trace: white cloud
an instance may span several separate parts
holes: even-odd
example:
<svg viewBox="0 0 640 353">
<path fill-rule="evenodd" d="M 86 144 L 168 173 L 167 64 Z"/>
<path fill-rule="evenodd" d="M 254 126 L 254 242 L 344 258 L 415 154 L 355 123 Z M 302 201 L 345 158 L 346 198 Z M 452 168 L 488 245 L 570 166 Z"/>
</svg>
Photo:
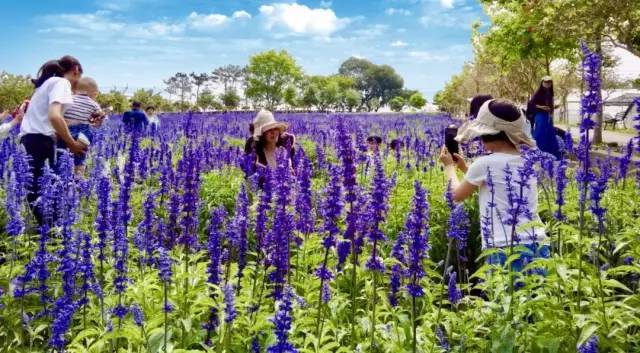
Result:
<svg viewBox="0 0 640 353">
<path fill-rule="evenodd" d="M 241 11 L 236 11 L 232 14 L 232 18 L 235 19 L 251 19 L 252 16 L 247 12 L 243 10 L 239 10 Z"/>
<path fill-rule="evenodd" d="M 411 51 L 407 54 L 413 59 L 425 62 L 444 62 L 450 59 L 450 57 L 446 55 L 436 54 L 433 53 L 428 51 Z"/>
<path fill-rule="evenodd" d="M 426 14 L 420 18 L 420 22 L 427 27 L 456 28 L 466 29 L 470 30 L 473 23 L 481 19 L 481 14 L 472 10 L 464 11 L 460 9 L 460 11 L 445 11 L 425 12 Z"/>
<path fill-rule="evenodd" d="M 187 18 L 190 27 L 203 30 L 210 29 L 218 28 L 222 26 L 227 23 L 229 19 L 226 15 L 220 14 L 199 14 L 196 12 L 192 12 Z"/>
<path fill-rule="evenodd" d="M 382 35 L 389 29 L 389 25 L 381 24 L 376 24 L 361 28 L 353 31 L 354 36 L 352 39 L 362 40 L 371 39 L 378 37 Z"/>
<path fill-rule="evenodd" d="M 454 4 L 454 0 L 440 0 L 441 7 L 442 6 L 446 8 L 453 8 Z"/>
<path fill-rule="evenodd" d="M 391 44 L 392 47 L 406 47 L 408 45 L 407 43 L 400 40 L 398 40 L 392 43 Z"/>
<path fill-rule="evenodd" d="M 401 15 L 407 16 L 411 15 L 411 11 L 407 10 L 408 9 L 392 8 L 387 8 L 385 11 L 386 14 L 391 16 L 396 14 Z"/>
<path fill-rule="evenodd" d="M 262 5 L 259 10 L 265 21 L 265 25 L 266 29 L 271 30 L 275 28 L 282 28 L 288 30 L 290 34 L 299 35 L 308 35 L 320 37 L 328 37 L 333 33 L 345 27 L 351 21 L 346 18 L 338 18 L 332 9 L 320 8 L 313 9 L 306 6 L 295 3 L 275 3 L 270 5 Z"/>
</svg>

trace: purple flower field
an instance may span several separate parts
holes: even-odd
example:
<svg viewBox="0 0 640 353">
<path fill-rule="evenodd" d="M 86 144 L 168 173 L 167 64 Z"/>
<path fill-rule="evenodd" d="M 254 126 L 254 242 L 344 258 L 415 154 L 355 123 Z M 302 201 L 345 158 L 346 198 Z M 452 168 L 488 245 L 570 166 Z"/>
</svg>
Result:
<svg viewBox="0 0 640 353">
<path fill-rule="evenodd" d="M 502 253 L 480 247 L 482 236 L 491 237 L 490 217 L 474 198 L 463 203 L 454 203 L 438 159 L 445 126 L 461 123 L 443 115 L 379 114 L 275 113 L 276 118 L 289 124 L 288 131 L 296 136 L 296 152 L 291 160 L 283 148 L 277 154 L 277 167 L 252 173 L 252 157 L 242 150 L 255 112 L 161 114 L 159 128 L 134 133 L 125 131 L 119 116 L 114 116 L 98 131 L 89 152 L 86 179 L 74 179 L 71 155 L 62 152 L 55 171 L 47 168 L 40 181 L 45 224 L 37 227 L 26 203 L 27 185 L 31 182 L 26 157 L 13 134 L 0 143 L 0 196 L 6 204 L 0 212 L 0 352 L 549 352 L 640 352 L 640 171 L 630 157 L 640 151 L 640 137 L 627 156 L 592 159 L 589 136 L 599 101 L 588 93 L 599 89 L 598 83 L 586 74 L 583 120 L 575 147 L 558 160 L 535 149 L 524 151 L 525 166 L 511 169 L 503 180 L 487 179 L 508 185 L 510 206 L 504 210 L 495 205 L 503 227 L 514 228 L 513 234 L 526 234 L 526 227 L 544 227 L 548 242 L 547 254 L 534 253 L 517 240 Z M 523 206 L 523 185 L 534 178 L 538 182 L 540 222 L 515 229 L 518 217 L 534 218 Z M 477 142 L 462 146 L 468 161 L 485 153 Z M 377 153 L 368 151 L 367 136 L 378 135 L 383 141 Z M 585 70 L 588 74 L 600 59 L 586 54 Z M 393 139 L 403 142 L 395 150 L 388 146 Z M 640 100 L 636 122 L 640 132 Z M 502 255 L 503 263 L 492 261 Z"/>
</svg>

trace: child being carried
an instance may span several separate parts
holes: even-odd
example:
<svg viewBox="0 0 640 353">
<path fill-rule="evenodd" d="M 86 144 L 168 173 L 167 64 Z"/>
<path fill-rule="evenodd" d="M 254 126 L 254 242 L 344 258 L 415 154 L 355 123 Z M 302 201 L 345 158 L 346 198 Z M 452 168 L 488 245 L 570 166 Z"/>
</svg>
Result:
<svg viewBox="0 0 640 353">
<path fill-rule="evenodd" d="M 93 138 L 92 127 L 96 127 L 100 126 L 105 115 L 96 101 L 96 98 L 99 92 L 96 81 L 88 77 L 83 77 L 78 82 L 73 97 L 73 103 L 69 108 L 65 109 L 64 117 L 72 137 L 82 143 L 88 146 L 92 143 Z M 81 176 L 84 172 L 84 166 L 86 158 L 86 154 L 81 155 L 74 155 L 75 174 Z M 64 141 L 58 141 L 58 148 L 66 148 Z"/>
</svg>

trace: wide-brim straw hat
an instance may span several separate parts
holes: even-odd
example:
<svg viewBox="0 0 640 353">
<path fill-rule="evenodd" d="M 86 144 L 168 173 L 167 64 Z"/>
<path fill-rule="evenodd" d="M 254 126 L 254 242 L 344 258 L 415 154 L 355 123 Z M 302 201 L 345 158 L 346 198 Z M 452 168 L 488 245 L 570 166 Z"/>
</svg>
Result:
<svg viewBox="0 0 640 353">
<path fill-rule="evenodd" d="M 281 122 L 276 121 L 273 115 L 270 111 L 264 109 L 258 112 L 253 122 L 254 126 L 254 132 L 253 137 L 257 140 L 267 131 L 274 129 L 279 129 L 282 134 L 288 128 L 288 124 Z"/>
<path fill-rule="evenodd" d="M 512 143 L 517 146 L 523 144 L 527 145 L 531 147 L 536 147 L 536 142 L 525 131 L 525 122 L 526 118 L 521 111 L 520 117 L 513 121 L 508 121 L 500 118 L 493 114 L 490 109 L 490 103 L 495 100 L 489 100 L 482 105 L 479 111 L 476 119 L 467 122 L 461 126 L 455 139 L 459 142 L 466 142 L 484 135 L 493 135 L 504 132 Z"/>
</svg>

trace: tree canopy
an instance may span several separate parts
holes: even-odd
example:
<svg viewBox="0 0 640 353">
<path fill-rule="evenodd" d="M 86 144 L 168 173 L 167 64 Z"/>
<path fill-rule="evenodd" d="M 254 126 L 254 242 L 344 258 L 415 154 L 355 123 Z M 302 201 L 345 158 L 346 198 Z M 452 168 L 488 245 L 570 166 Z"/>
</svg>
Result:
<svg viewBox="0 0 640 353">
<path fill-rule="evenodd" d="M 283 50 L 278 53 L 274 49 L 251 56 L 246 72 L 247 87 L 245 92 L 246 96 L 252 99 L 266 108 L 273 109 L 282 102 L 285 88 L 290 84 L 295 83 L 302 78 L 302 71 L 295 61 L 293 57 Z"/>
</svg>

